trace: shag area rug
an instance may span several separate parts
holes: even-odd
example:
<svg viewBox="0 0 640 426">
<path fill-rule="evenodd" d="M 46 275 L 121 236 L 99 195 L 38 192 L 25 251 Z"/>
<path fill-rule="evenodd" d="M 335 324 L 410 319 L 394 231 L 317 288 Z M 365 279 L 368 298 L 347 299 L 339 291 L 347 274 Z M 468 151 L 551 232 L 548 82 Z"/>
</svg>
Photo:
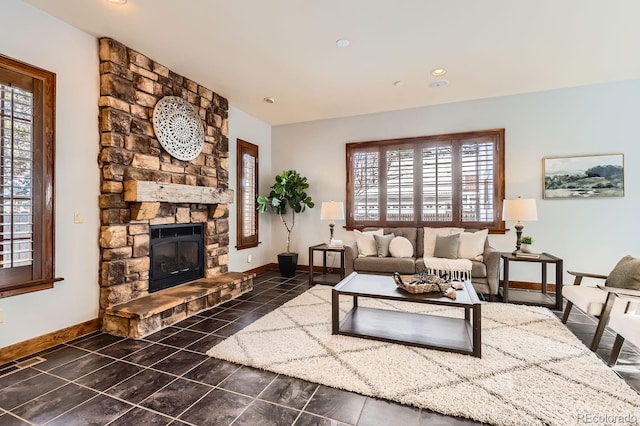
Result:
<svg viewBox="0 0 640 426">
<path fill-rule="evenodd" d="M 487 302 L 482 307 L 482 358 L 346 336 L 331 335 L 331 287 L 316 286 L 213 347 L 207 354 L 213 357 L 286 375 L 329 386 L 427 409 L 448 415 L 463 417 L 498 425 L 574 424 L 589 423 L 589 419 L 618 419 L 617 424 L 627 424 L 623 418 L 640 420 L 640 396 L 588 349 L 546 308 L 532 307 Z M 463 309 L 360 298 L 359 305 L 447 316 L 463 317 Z M 351 308 L 351 298 L 342 296 L 340 305 L 341 317 Z"/>
</svg>

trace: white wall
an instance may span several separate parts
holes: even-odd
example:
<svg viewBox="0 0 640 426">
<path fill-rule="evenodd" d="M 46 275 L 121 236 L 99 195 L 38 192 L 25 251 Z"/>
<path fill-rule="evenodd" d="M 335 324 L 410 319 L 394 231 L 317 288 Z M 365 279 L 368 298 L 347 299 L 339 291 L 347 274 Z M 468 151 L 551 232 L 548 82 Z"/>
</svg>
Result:
<svg viewBox="0 0 640 426">
<path fill-rule="evenodd" d="M 345 143 L 498 128 L 506 128 L 506 194 L 509 199 L 519 196 L 537 198 L 539 221 L 525 223 L 525 234 L 535 238 L 534 251 L 545 251 L 563 258 L 565 269 L 601 273 L 607 273 L 623 255 L 630 254 L 640 257 L 640 246 L 632 232 L 640 210 L 640 144 L 637 139 L 640 134 L 640 80 L 622 82 L 449 104 L 346 118 L 278 126 L 274 127 L 272 135 L 273 153 L 272 169 L 274 174 L 292 167 L 309 178 L 311 194 L 318 207 L 300 216 L 292 235 L 292 249 L 300 253 L 299 264 L 308 264 L 307 247 L 328 239 L 327 223 L 320 220 L 320 202 L 330 200 L 345 201 Z M 578 155 L 619 152 L 625 154 L 625 198 L 611 199 L 542 200 L 542 157 L 547 156 Z M 513 280 L 535 281 L 540 279 L 539 265 L 513 264 L 511 276 Z M 513 251 L 516 234 L 512 231 L 504 235 L 490 235 L 492 246 L 504 251 Z M 274 224 L 272 258 L 283 248 L 285 233 Z M 336 238 L 353 241 L 352 233 L 343 230 L 343 222 L 336 225 Z M 572 278 L 565 274 L 565 285 Z"/>
<path fill-rule="evenodd" d="M 258 247 L 240 250 L 236 249 L 237 240 L 236 219 L 238 190 L 236 174 L 237 144 L 237 138 L 258 145 L 259 173 L 258 181 L 260 194 L 267 192 L 271 182 L 271 126 L 231 106 L 229 110 L 229 160 L 230 166 L 229 187 L 234 189 L 234 201 L 229 207 L 230 238 L 229 257 L 229 271 L 241 272 L 273 262 L 270 245 L 272 216 L 259 214 L 259 239 L 260 243 Z M 250 254 L 252 258 L 252 263 L 247 262 L 247 258 Z"/>
<path fill-rule="evenodd" d="M 56 283 L 53 289 L 0 299 L 0 308 L 5 310 L 5 322 L 0 325 L 0 348 L 92 319 L 97 318 L 99 297 L 98 278 L 98 247 L 99 211 L 97 202 L 99 193 L 97 101 L 99 95 L 97 42 L 95 38 L 68 25 L 18 0 L 4 0 L 0 17 L 0 53 L 48 70 L 57 73 L 56 119 L 56 202 L 56 220 L 55 273 L 65 281 Z M 85 223 L 73 224 L 74 211 L 83 213 Z"/>
</svg>

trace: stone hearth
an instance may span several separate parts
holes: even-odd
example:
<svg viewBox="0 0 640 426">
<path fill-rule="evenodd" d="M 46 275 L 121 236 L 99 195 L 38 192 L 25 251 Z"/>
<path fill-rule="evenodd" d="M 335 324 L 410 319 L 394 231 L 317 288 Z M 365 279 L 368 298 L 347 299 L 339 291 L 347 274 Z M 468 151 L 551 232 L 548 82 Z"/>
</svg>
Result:
<svg viewBox="0 0 640 426">
<path fill-rule="evenodd" d="M 249 274 L 229 272 L 211 278 L 201 279 L 167 289 L 114 306 L 107 308 L 104 316 L 103 331 L 117 335 L 135 338 L 141 338 L 155 331 L 180 321 L 185 318 L 236 297 L 252 289 L 254 274 Z"/>
<path fill-rule="evenodd" d="M 250 289 L 251 280 L 239 279 L 244 284 L 235 287 L 239 277 L 227 275 L 229 244 L 228 204 L 233 200 L 233 193 L 228 187 L 228 102 L 225 98 L 112 39 L 99 39 L 100 72 L 100 92 L 99 107 L 101 194 L 99 199 L 101 227 L 100 234 L 100 316 L 105 331 L 122 334 L 125 329 L 134 329 L 133 334 L 142 335 L 157 326 L 167 324 L 170 318 L 177 318 L 196 311 L 191 295 L 167 310 L 162 306 L 146 309 L 138 319 L 131 317 L 127 326 L 117 312 L 125 312 L 128 303 L 148 295 L 150 264 L 149 249 L 151 225 L 161 224 L 202 223 L 204 230 L 204 278 L 218 283 L 221 290 L 231 285 L 234 291 L 224 291 L 234 297 Z M 161 146 L 154 132 L 152 121 L 154 105 L 165 96 L 178 96 L 190 103 L 201 118 L 204 128 L 204 146 L 199 156 L 188 162 L 171 157 Z M 149 324 L 141 326 L 130 325 L 144 316 Z M 150 314 L 158 309 L 163 309 L 159 317 Z M 226 278 L 228 282 L 220 285 L 218 276 Z M 208 297 L 207 307 L 215 301 L 216 297 Z"/>
</svg>

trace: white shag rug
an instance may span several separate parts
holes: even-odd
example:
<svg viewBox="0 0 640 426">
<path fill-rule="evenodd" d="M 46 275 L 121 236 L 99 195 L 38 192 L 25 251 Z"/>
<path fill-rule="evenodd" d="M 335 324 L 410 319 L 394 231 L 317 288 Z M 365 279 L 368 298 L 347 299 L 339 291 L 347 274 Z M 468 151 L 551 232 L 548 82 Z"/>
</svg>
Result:
<svg viewBox="0 0 640 426">
<path fill-rule="evenodd" d="M 331 335 L 331 287 L 316 286 L 213 347 L 206 353 L 213 357 L 294 377 L 329 386 L 427 409 L 448 415 L 463 417 L 495 425 L 572 425 L 593 422 L 608 424 L 604 419 L 620 424 L 629 424 L 621 419 L 640 420 L 640 396 L 576 338 L 548 309 L 488 302 L 482 306 L 482 358 L 346 336 Z M 464 310 L 437 306 L 359 298 L 359 305 L 449 316 L 462 317 Z M 341 318 L 351 307 L 351 297 L 340 296 Z"/>
</svg>

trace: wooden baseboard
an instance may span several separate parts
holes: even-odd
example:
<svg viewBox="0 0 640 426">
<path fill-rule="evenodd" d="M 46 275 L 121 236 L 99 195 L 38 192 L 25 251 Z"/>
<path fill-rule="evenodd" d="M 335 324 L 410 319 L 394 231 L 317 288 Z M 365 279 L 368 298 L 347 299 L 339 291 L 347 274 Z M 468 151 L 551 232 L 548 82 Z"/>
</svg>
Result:
<svg viewBox="0 0 640 426">
<path fill-rule="evenodd" d="M 99 321 L 98 318 L 78 324 L 34 338 L 0 349 L 0 364 L 20 358 L 66 342 L 89 333 L 99 330 Z"/>
<path fill-rule="evenodd" d="M 278 270 L 278 264 L 276 263 L 271 263 L 247 270 L 243 272 L 245 273 L 255 273 L 256 275 L 268 272 L 274 270 Z"/>
<path fill-rule="evenodd" d="M 277 263 L 270 263 L 248 270 L 244 271 L 244 273 L 252 273 L 259 274 L 279 270 L 279 267 Z M 307 272 L 309 271 L 309 265 L 296 265 L 296 271 L 300 271 Z M 322 266 L 315 265 L 314 270 L 318 273 L 322 272 Z M 338 268 L 332 268 L 335 269 L 340 269 Z"/>
<path fill-rule="evenodd" d="M 509 289 L 513 289 L 532 290 L 541 291 L 541 283 L 530 282 L 518 281 L 513 281 L 509 280 Z M 547 291 L 551 292 L 555 292 L 556 286 L 555 284 L 547 284 Z M 501 279 L 500 283 L 500 287 L 505 287 L 503 282 Z"/>
</svg>

